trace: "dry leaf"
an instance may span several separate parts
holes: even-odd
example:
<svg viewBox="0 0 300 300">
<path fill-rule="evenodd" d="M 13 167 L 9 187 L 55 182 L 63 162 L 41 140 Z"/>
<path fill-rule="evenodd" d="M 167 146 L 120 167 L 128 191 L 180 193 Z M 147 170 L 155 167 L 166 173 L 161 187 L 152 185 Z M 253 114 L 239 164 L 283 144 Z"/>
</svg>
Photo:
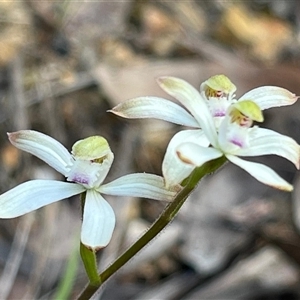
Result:
<svg viewBox="0 0 300 300">
<path fill-rule="evenodd" d="M 280 53 L 288 44 L 292 42 L 293 34 L 291 26 L 285 21 L 262 14 L 255 14 L 244 6 L 235 4 L 231 6 L 226 10 L 221 24 L 238 40 L 246 45 L 250 46 L 250 53 L 256 58 L 264 61 L 271 62 L 277 59 Z"/>
</svg>

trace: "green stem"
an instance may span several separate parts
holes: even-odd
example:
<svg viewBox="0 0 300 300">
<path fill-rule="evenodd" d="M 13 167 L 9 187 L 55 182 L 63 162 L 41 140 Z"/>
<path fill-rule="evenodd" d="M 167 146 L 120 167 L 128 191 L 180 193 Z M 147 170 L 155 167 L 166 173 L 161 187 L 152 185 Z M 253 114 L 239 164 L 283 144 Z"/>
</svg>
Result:
<svg viewBox="0 0 300 300">
<path fill-rule="evenodd" d="M 208 162 L 202 166 L 195 169 L 189 177 L 184 187 L 176 196 L 172 202 L 168 204 L 160 216 L 145 234 L 130 247 L 105 270 L 99 275 L 100 281 L 99 286 L 92 286 L 91 283 L 87 285 L 81 294 L 78 298 L 78 300 L 86 300 L 90 298 L 97 291 L 99 287 L 115 273 L 137 253 L 155 237 L 157 236 L 159 232 L 167 226 L 173 219 L 190 194 L 194 189 L 197 185 L 200 180 L 206 175 L 215 171 L 220 167 L 226 162 L 226 157 L 222 157 L 215 160 Z"/>
<path fill-rule="evenodd" d="M 81 243 L 80 244 L 80 254 L 87 274 L 91 285 L 94 286 L 100 286 L 101 284 L 101 278 L 99 277 L 97 269 L 96 252 L 92 250 L 87 248 L 86 246 Z"/>
</svg>

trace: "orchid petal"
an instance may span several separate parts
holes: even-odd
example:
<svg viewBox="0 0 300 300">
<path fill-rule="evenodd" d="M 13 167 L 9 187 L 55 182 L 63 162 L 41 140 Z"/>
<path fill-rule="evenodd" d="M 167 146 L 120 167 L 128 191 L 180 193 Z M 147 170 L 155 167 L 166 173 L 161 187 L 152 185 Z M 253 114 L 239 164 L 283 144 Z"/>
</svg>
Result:
<svg viewBox="0 0 300 300">
<path fill-rule="evenodd" d="M 210 147 L 203 147 L 198 145 L 194 143 L 183 143 L 177 147 L 177 154 L 180 159 L 184 162 L 191 165 L 196 166 L 198 167 L 203 165 L 205 163 L 214 159 L 221 157 L 223 154 L 220 150 Z"/>
<path fill-rule="evenodd" d="M 219 136 L 218 134 L 219 142 L 219 146 L 221 150 L 225 153 L 229 153 L 234 154 L 241 148 L 249 146 L 248 145 L 248 136 L 249 128 L 245 127 L 242 127 L 235 123 L 231 123 L 230 117 L 227 115 L 222 121 L 219 128 Z"/>
<path fill-rule="evenodd" d="M 22 130 L 8 134 L 9 139 L 12 144 L 19 149 L 27 152 L 37 157 L 45 162 L 62 174 L 66 176 L 70 166 L 73 164 L 73 159 L 71 155 L 65 147 L 60 143 L 56 140 L 49 136 L 39 132 L 31 130 Z"/>
<path fill-rule="evenodd" d="M 181 102 L 192 114 L 199 123 L 201 127 L 205 133 L 211 144 L 215 146 L 217 143 L 217 133 L 215 127 L 213 118 L 206 103 L 206 101 L 195 88 L 185 81 L 174 77 L 161 77 L 157 80 L 163 90 Z"/>
<path fill-rule="evenodd" d="M 274 86 L 263 86 L 251 90 L 242 96 L 238 101 L 248 100 L 252 100 L 254 102 L 259 106 L 261 110 L 267 109 L 273 107 L 278 107 L 282 106 L 291 105 L 297 101 L 298 97 L 294 94 L 287 90 L 286 89 Z"/>
<path fill-rule="evenodd" d="M 172 123 L 186 126 L 191 127 L 199 128 L 200 126 L 198 122 L 185 110 L 180 106 L 173 102 L 172 101 L 157 97 L 140 97 L 138 98 L 130 99 L 118 105 L 109 111 L 121 117 L 134 119 L 137 118 L 152 118 L 164 120 Z"/>
<path fill-rule="evenodd" d="M 70 170 L 66 175 L 67 181 L 74 182 L 81 184 L 88 188 L 98 187 L 103 182 L 107 175 L 109 171 L 112 164 L 110 160 L 106 159 L 101 163 L 93 162 L 85 160 L 76 160 Z"/>
<path fill-rule="evenodd" d="M 170 201 L 172 200 L 179 188 L 178 186 L 167 189 L 164 184 L 164 179 L 161 177 L 153 174 L 139 173 L 135 173 L 133 174 L 125 175 L 107 184 L 103 185 L 99 188 L 99 192 L 110 195 L 139 197 L 157 200 Z"/>
<path fill-rule="evenodd" d="M 77 184 L 71 183 L 62 182 L 53 180 L 33 180 L 23 183 L 1 195 L 0 196 L 0 218 L 12 218 L 20 216 L 35 210 L 39 208 L 52 203 L 72 196 L 80 193 L 85 190 L 82 186 Z"/>
<path fill-rule="evenodd" d="M 249 135 L 249 147 L 245 148 L 239 148 L 235 153 L 236 155 L 241 156 L 255 156 L 272 154 L 280 156 L 285 158 L 292 162 L 299 169 L 300 150 L 300 146 L 293 139 L 289 137 L 268 129 L 258 128 L 253 128 Z"/>
<path fill-rule="evenodd" d="M 165 179 L 166 185 L 167 187 L 175 185 L 182 182 L 185 178 L 189 176 L 195 167 L 189 164 L 183 163 L 179 158 L 176 152 L 178 145 L 184 142 L 192 142 L 204 147 L 206 147 L 210 144 L 202 130 L 185 130 L 177 133 L 171 140 L 167 148 L 164 158 L 162 166 L 162 172 Z"/>
<path fill-rule="evenodd" d="M 267 185 L 269 185 L 275 188 L 286 191 L 292 191 L 294 187 L 282 178 L 274 171 L 270 168 L 262 164 L 243 160 L 235 156 L 227 154 L 226 156 L 228 160 L 235 164 L 243 169 L 259 181 Z"/>
<path fill-rule="evenodd" d="M 115 216 L 114 212 L 112 208 L 109 204 L 99 193 L 94 190 L 87 190 L 86 194 L 86 198 L 84 207 L 83 220 L 81 234 L 81 239 L 82 243 L 88 247 L 96 251 L 104 247 L 108 244 L 111 239 L 115 225 Z"/>
</svg>

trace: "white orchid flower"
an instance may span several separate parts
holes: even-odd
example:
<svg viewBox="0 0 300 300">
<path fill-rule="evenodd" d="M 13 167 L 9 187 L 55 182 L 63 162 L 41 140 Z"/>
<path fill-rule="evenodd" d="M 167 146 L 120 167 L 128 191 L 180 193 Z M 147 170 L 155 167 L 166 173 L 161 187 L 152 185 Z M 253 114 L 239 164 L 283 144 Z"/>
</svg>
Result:
<svg viewBox="0 0 300 300">
<path fill-rule="evenodd" d="M 184 93 L 181 94 L 168 88 L 165 84 L 167 77 L 162 77 L 158 79 L 158 84 L 169 94 L 173 96 L 183 104 L 192 114 L 177 104 L 169 100 L 157 97 L 140 97 L 128 100 L 114 107 L 110 112 L 125 118 L 154 118 L 164 120 L 176 124 L 194 128 L 192 129 L 183 130 L 174 135 L 169 144 L 165 154 L 162 166 L 162 172 L 167 187 L 175 185 L 179 183 L 191 173 L 194 167 L 183 163 L 176 154 L 176 149 L 178 145 L 184 141 L 195 141 L 201 146 L 207 147 L 210 143 L 206 136 L 201 128 L 201 124 L 197 118 L 197 114 L 192 110 L 188 109 L 193 106 L 184 99 L 189 99 L 200 105 L 196 108 L 201 111 L 201 106 L 207 106 L 203 101 L 199 101 L 200 95 L 196 90 L 185 90 L 189 93 L 192 92 L 192 94 L 184 94 L 185 89 L 179 89 Z M 214 126 L 212 122 L 210 126 Z"/>
<path fill-rule="evenodd" d="M 187 110 L 168 100 L 156 97 L 141 97 L 125 101 L 110 111 L 116 114 L 128 118 L 155 118 L 165 120 L 173 123 L 196 128 L 191 130 L 185 130 L 178 133 L 173 137 L 167 149 L 163 164 L 163 173 L 167 186 L 179 183 L 190 174 L 196 166 L 200 166 L 206 162 L 224 155 L 232 162 L 244 169 L 261 182 L 285 190 L 292 190 L 292 186 L 280 177 L 271 169 L 261 164 L 245 161 L 236 156 L 253 156 L 269 154 L 275 154 L 286 158 L 295 164 L 299 169 L 299 145 L 292 139 L 270 130 L 256 127 L 250 128 L 252 121 L 262 121 L 263 119 L 261 111 L 268 108 L 292 104 L 299 98 L 284 88 L 269 86 L 259 87 L 244 94 L 239 100 L 234 99 L 236 88 L 225 75 L 215 75 L 200 85 L 200 93 L 184 80 L 172 77 L 160 77 L 158 82 L 162 89 L 179 101 Z"/>
<path fill-rule="evenodd" d="M 176 193 L 175 189 L 167 190 L 164 186 L 163 178 L 152 174 L 132 174 L 121 177 L 107 184 L 102 184 L 111 166 L 114 157 L 106 140 L 99 136 L 93 136 L 76 142 L 72 148 L 72 156 L 63 145 L 51 137 L 36 131 L 23 130 L 8 134 L 10 142 L 19 149 L 31 153 L 45 162 L 66 177 L 67 182 L 52 180 L 33 180 L 23 183 L 12 189 L 0 195 L 0 218 L 12 218 L 20 216 L 57 201 L 82 193 L 86 193 L 82 224 L 81 237 L 82 243 L 93 250 L 97 250 L 107 245 L 111 238 L 115 225 L 115 215 L 111 207 L 101 194 L 142 197 L 159 200 L 171 201 Z"/>
</svg>

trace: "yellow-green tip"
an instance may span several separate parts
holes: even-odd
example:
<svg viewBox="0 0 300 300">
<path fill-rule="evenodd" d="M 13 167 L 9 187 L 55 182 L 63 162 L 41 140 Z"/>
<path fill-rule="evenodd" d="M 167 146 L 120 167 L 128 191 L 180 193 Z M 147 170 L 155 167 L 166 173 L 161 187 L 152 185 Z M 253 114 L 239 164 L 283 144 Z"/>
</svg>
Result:
<svg viewBox="0 0 300 300">
<path fill-rule="evenodd" d="M 212 89 L 216 91 L 221 91 L 227 94 L 231 93 L 236 91 L 236 86 L 232 83 L 228 77 L 222 74 L 218 75 L 215 75 L 209 78 L 206 82 L 207 85 Z"/>
<path fill-rule="evenodd" d="M 108 143 L 106 139 L 100 136 L 92 136 L 78 141 L 73 145 L 72 150 L 72 154 L 78 159 L 87 160 L 91 160 L 100 159 L 108 155 L 111 151 Z"/>
<path fill-rule="evenodd" d="M 237 109 L 243 114 L 251 119 L 251 120 L 259 122 L 263 122 L 264 121 L 264 117 L 263 116 L 262 111 L 258 105 L 254 102 L 250 100 L 244 100 L 236 103 L 233 106 Z"/>
</svg>

